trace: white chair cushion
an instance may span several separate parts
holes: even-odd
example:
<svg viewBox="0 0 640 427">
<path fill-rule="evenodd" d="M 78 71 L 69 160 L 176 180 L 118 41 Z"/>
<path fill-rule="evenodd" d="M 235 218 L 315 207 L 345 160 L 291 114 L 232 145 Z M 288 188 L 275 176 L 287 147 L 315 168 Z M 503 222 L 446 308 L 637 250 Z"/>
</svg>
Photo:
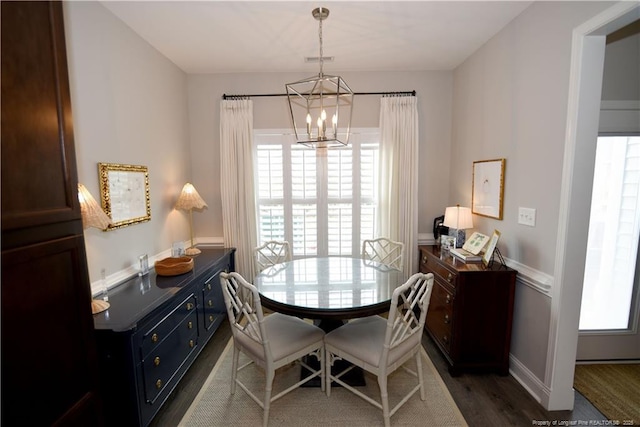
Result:
<svg viewBox="0 0 640 427">
<path fill-rule="evenodd" d="M 371 316 L 365 318 L 355 319 L 340 327 L 328 333 L 325 337 L 325 344 L 333 346 L 342 351 L 335 354 L 346 353 L 351 355 L 369 365 L 378 368 L 383 349 L 387 324 L 387 319 L 377 316 Z M 390 351 L 388 365 L 392 365 L 401 357 L 405 355 L 411 348 L 416 346 L 416 340 L 411 337 Z"/>
<path fill-rule="evenodd" d="M 274 362 L 277 366 L 279 360 L 292 354 L 318 341 L 322 341 L 324 334 L 323 330 L 298 318 L 278 313 L 274 313 L 265 317 L 264 324 L 270 347 L 272 352 Z M 236 337 L 244 349 L 245 349 L 258 359 L 264 360 L 263 345 L 244 334 L 240 333 Z"/>
</svg>

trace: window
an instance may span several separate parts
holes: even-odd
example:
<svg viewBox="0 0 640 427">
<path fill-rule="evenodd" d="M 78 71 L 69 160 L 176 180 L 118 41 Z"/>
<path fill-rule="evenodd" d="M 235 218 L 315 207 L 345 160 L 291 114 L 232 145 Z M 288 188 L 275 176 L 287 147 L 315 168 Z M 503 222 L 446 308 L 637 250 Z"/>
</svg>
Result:
<svg viewBox="0 0 640 427">
<path fill-rule="evenodd" d="M 339 255 L 346 256 L 359 255 L 362 240 L 374 238 L 375 233 L 378 153 L 379 133 L 377 129 L 361 129 L 354 132 L 347 147 L 337 149 L 317 150 L 297 145 L 290 135 L 255 130 L 254 134 L 256 148 L 258 232 L 260 243 L 270 240 L 288 240 L 291 244 L 293 257 Z"/>
<path fill-rule="evenodd" d="M 625 330 L 629 328 L 633 310 L 634 283 L 637 287 L 636 263 L 640 230 L 640 137 L 628 136 L 600 136 L 597 141 L 593 188 L 590 216 L 583 292 L 579 328 L 583 330 Z"/>
</svg>

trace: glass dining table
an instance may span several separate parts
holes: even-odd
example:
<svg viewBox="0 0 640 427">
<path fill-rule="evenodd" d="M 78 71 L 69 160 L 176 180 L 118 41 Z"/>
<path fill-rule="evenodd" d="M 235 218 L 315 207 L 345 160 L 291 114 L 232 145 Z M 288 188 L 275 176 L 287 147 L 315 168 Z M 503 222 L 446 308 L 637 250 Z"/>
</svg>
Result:
<svg viewBox="0 0 640 427">
<path fill-rule="evenodd" d="M 264 270 L 256 276 L 254 283 L 260 294 L 262 305 L 271 310 L 286 314 L 320 321 L 320 326 L 329 331 L 349 319 L 383 313 L 389 310 L 391 297 L 394 289 L 406 281 L 405 274 L 401 271 L 391 268 L 379 263 L 359 258 L 337 257 L 319 257 L 298 259 L 273 266 Z"/>
<path fill-rule="evenodd" d="M 255 277 L 254 284 L 258 289 L 263 307 L 281 313 L 314 320 L 326 333 L 340 326 L 349 319 L 384 313 L 389 310 L 392 294 L 395 288 L 407 280 L 403 272 L 379 263 L 359 258 L 337 257 L 319 257 L 298 259 L 273 266 L 264 270 Z M 341 378 L 352 386 L 363 386 L 365 383 L 362 368 L 356 367 Z M 340 372 L 349 364 L 343 360 L 336 360 L 331 371 Z M 320 386 L 319 381 L 308 381 L 305 386 L 316 387 Z M 317 368 L 316 358 L 309 358 L 306 363 Z"/>
</svg>

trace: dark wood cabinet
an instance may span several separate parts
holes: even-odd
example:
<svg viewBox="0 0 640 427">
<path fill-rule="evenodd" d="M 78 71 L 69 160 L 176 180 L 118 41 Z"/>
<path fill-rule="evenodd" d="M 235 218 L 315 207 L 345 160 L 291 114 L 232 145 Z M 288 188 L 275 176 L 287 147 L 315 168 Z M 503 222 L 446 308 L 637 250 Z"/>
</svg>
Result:
<svg viewBox="0 0 640 427">
<path fill-rule="evenodd" d="M 102 425 L 102 407 L 98 391 L 96 351 L 90 302 L 91 298 L 80 209 L 77 197 L 77 180 L 62 8 L 62 2 L 3 2 L 1 6 L 1 98 L 2 298 L 1 307 L 2 339 L 2 425 Z"/>
<path fill-rule="evenodd" d="M 426 329 L 448 361 L 450 374 L 456 375 L 464 371 L 493 371 L 506 376 L 509 371 L 509 358 L 515 290 L 516 271 L 497 262 L 493 263 L 491 267 L 486 267 L 481 263 L 466 263 L 447 253 L 442 252 L 435 246 L 420 246 L 420 271 L 426 273 L 430 272 L 434 274 L 434 284 L 426 322 Z"/>
<path fill-rule="evenodd" d="M 132 278 L 109 292 L 110 309 L 94 316 L 101 376 L 101 388 L 106 408 L 106 424 L 110 426 L 147 426 L 161 407 L 227 315 L 219 277 L 221 271 L 234 271 L 234 249 L 202 249 L 202 253 L 194 259 L 194 269 L 190 273 L 172 277 L 157 276 L 153 271 L 146 276 Z"/>
</svg>

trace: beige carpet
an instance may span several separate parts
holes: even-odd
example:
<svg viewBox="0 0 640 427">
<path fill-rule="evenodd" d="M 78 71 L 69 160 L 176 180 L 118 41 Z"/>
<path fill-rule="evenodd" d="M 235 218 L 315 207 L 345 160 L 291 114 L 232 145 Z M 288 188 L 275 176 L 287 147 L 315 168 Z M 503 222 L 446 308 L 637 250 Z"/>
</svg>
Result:
<svg viewBox="0 0 640 427">
<path fill-rule="evenodd" d="M 593 364 L 589 365 L 576 365 L 574 381 L 574 387 L 601 412 L 610 420 L 617 420 L 622 425 L 631 425 L 622 423 L 632 420 L 634 425 L 640 424 L 640 364 Z"/>
<path fill-rule="evenodd" d="M 319 388 L 305 387 L 295 390 L 272 403 L 269 426 L 347 426 L 351 427 L 383 425 L 382 412 L 360 398 L 340 387 L 332 387 L 331 396 L 327 397 Z M 238 386 L 234 395 L 230 395 L 232 345 L 230 341 L 205 383 L 179 425 L 187 427 L 196 426 L 258 426 L 262 424 L 262 409 Z M 413 396 L 391 419 L 392 426 L 467 426 L 464 419 L 431 361 L 423 350 L 423 368 L 427 393 L 427 401 L 420 400 L 419 393 Z M 397 391 L 408 391 L 413 377 L 399 369 L 389 377 L 390 403 L 392 407 L 399 399 Z M 252 365 L 241 372 L 241 380 L 259 396 L 263 395 L 264 384 L 264 372 Z M 274 386 L 274 394 L 295 382 L 299 372 L 298 365 L 277 370 Z M 367 386 L 362 388 L 368 395 L 378 397 L 379 391 L 375 377 L 365 374 Z"/>
</svg>

